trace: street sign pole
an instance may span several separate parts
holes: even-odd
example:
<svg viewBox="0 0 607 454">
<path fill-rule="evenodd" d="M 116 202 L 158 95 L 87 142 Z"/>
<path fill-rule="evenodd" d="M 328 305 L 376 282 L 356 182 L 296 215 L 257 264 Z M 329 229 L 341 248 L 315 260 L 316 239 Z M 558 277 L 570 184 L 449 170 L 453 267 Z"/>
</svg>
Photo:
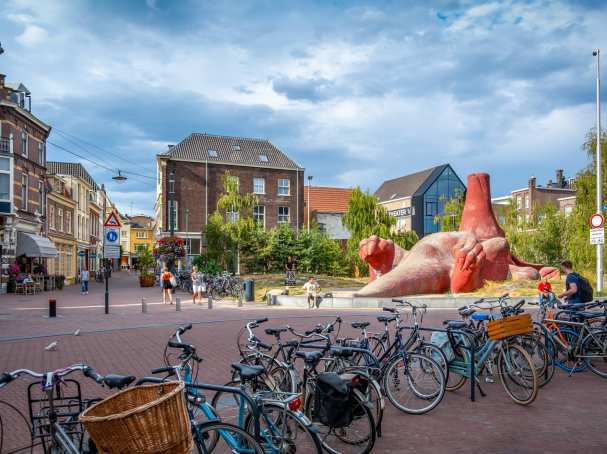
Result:
<svg viewBox="0 0 607 454">
<path fill-rule="evenodd" d="M 592 55 L 596 56 L 597 65 L 596 70 L 596 197 L 597 213 L 602 214 L 602 170 L 601 147 L 601 128 L 600 83 L 600 50 L 596 48 Z M 601 294 L 603 287 L 603 243 L 596 243 L 596 291 Z"/>
</svg>

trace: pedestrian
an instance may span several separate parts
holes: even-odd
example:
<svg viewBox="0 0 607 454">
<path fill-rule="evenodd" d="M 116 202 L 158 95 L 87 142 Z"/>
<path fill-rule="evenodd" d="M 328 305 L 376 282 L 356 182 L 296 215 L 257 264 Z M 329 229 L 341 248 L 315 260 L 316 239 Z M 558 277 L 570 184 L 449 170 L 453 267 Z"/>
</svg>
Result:
<svg viewBox="0 0 607 454">
<path fill-rule="evenodd" d="M 552 287 L 549 281 L 548 282 L 548 277 L 544 277 L 540 282 L 538 286 L 539 296 L 539 302 L 542 304 L 547 304 L 551 306 L 554 304 L 555 298 Z"/>
<path fill-rule="evenodd" d="M 173 287 L 171 281 L 175 279 L 173 274 L 169 271 L 167 267 L 165 266 L 162 273 L 161 278 L 163 298 L 163 303 L 166 304 L 166 299 L 168 295 L 170 304 L 173 304 L 172 287 Z"/>
<path fill-rule="evenodd" d="M 576 272 L 574 272 L 572 262 L 568 260 L 561 261 L 561 271 L 566 274 L 566 291 L 557 296 L 560 299 L 565 299 L 568 305 L 578 305 L 592 301 L 593 294 L 593 290 L 588 280 Z M 572 307 L 572 309 L 577 309 L 576 307 Z"/>
<path fill-rule="evenodd" d="M 287 286 L 296 284 L 296 261 L 294 257 L 288 256 L 287 260 L 285 264 L 285 270 L 286 276 L 285 283 Z"/>
<path fill-rule="evenodd" d="M 199 304 L 202 304 L 202 295 L 205 291 L 204 274 L 199 271 L 197 266 L 193 266 L 192 270 L 193 270 L 191 275 L 193 292 L 193 304 L 196 304 L 196 299 L 198 296 Z"/>
<path fill-rule="evenodd" d="M 89 293 L 88 289 L 89 283 L 89 271 L 86 269 L 82 269 L 80 273 L 81 287 L 81 294 L 84 295 Z"/>
<path fill-rule="evenodd" d="M 309 309 L 313 309 L 314 307 L 318 308 L 318 305 L 316 303 L 318 295 L 320 291 L 320 287 L 313 276 L 310 276 L 308 280 L 303 287 L 306 292 Z"/>
</svg>

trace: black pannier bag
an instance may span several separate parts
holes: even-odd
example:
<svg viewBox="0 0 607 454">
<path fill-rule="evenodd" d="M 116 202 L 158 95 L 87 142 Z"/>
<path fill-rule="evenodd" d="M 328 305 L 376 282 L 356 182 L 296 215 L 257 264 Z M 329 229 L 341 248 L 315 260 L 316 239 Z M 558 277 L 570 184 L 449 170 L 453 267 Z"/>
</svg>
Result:
<svg viewBox="0 0 607 454">
<path fill-rule="evenodd" d="M 314 398 L 314 420 L 326 426 L 336 428 L 349 426 L 353 419 L 351 404 L 351 396 L 352 390 L 350 384 L 341 378 L 338 374 L 331 372 L 322 373 L 317 376 L 316 390 Z"/>
</svg>

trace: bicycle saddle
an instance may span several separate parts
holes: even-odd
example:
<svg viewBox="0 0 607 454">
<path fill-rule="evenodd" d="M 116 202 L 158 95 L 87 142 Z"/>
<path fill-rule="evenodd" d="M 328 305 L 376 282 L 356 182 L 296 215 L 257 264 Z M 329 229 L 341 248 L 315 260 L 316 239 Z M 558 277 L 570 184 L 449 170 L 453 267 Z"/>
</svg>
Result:
<svg viewBox="0 0 607 454">
<path fill-rule="evenodd" d="M 468 325 L 465 321 L 459 320 L 445 320 L 444 322 L 443 320 L 443 325 L 446 325 L 448 329 L 460 329 L 464 328 Z"/>
<path fill-rule="evenodd" d="M 370 324 L 370 322 L 358 321 L 356 321 L 351 323 L 351 326 L 356 329 L 363 329 L 369 326 Z"/>
<path fill-rule="evenodd" d="M 386 324 L 396 320 L 396 316 L 378 316 L 377 319 L 380 322 L 386 323 Z"/>
<path fill-rule="evenodd" d="M 284 332 L 288 331 L 287 330 L 286 328 L 266 328 L 265 331 L 266 334 L 272 336 L 277 336 Z"/>
<path fill-rule="evenodd" d="M 323 353 L 319 351 L 307 352 L 302 351 L 298 351 L 297 353 L 296 351 L 296 356 L 303 359 L 305 363 L 314 365 L 318 363 L 323 356 Z"/>
<path fill-rule="evenodd" d="M 137 377 L 131 376 L 126 376 L 114 374 L 109 374 L 104 377 L 103 382 L 110 389 L 115 389 L 113 388 L 121 389 L 131 384 Z"/>
<path fill-rule="evenodd" d="M 234 363 L 230 366 L 238 372 L 242 380 L 251 380 L 263 374 L 265 370 L 263 366 L 251 366 L 239 363 Z"/>
<path fill-rule="evenodd" d="M 490 320 L 489 314 L 486 313 L 476 312 L 471 315 L 471 319 L 477 321 L 485 321 Z"/>
</svg>

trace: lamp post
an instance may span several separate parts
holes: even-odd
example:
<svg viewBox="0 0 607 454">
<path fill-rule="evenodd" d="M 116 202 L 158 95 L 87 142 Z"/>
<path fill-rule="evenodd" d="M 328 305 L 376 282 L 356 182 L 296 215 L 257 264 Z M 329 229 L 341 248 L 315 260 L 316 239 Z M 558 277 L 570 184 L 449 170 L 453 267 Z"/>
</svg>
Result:
<svg viewBox="0 0 607 454">
<path fill-rule="evenodd" d="M 594 49 L 593 54 L 596 58 L 596 144 L 596 195 L 597 213 L 602 213 L 602 170 L 601 147 L 601 124 L 600 101 L 600 49 Z M 603 244 L 596 244 L 596 272 L 597 292 L 600 294 L 603 288 Z"/>
<path fill-rule="evenodd" d="M 310 231 L 310 203 L 311 183 L 313 177 L 314 176 L 310 175 L 306 178 L 308 178 L 308 187 L 307 208 L 307 228 L 308 234 Z"/>
</svg>

